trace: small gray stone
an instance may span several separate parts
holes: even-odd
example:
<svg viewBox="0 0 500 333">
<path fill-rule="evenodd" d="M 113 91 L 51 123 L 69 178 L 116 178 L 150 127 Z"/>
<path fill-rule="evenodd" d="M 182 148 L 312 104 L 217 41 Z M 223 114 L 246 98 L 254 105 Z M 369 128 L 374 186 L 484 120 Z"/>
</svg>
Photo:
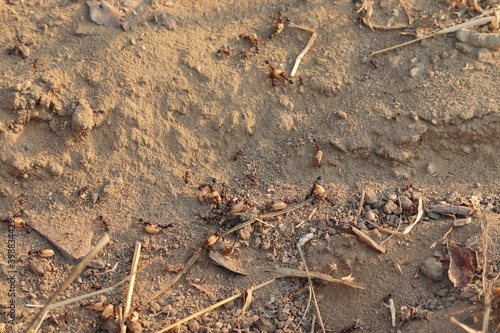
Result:
<svg viewBox="0 0 500 333">
<path fill-rule="evenodd" d="M 429 163 L 426 169 L 427 173 L 431 174 L 432 175 L 436 174 L 436 169 L 433 163 Z"/>
<path fill-rule="evenodd" d="M 394 202 L 390 201 L 386 203 L 384 207 L 384 212 L 387 214 L 393 214 L 398 208 L 398 207 Z"/>
<path fill-rule="evenodd" d="M 421 268 L 421 272 L 433 281 L 438 282 L 443 281 L 444 277 L 444 271 L 441 263 L 440 262 L 436 262 L 434 258 L 428 258 L 424 263 Z"/>
<path fill-rule="evenodd" d="M 127 325 L 128 330 L 132 333 L 142 333 L 143 331 L 143 329 L 139 322 L 135 321 L 136 322 L 128 322 Z"/>
<path fill-rule="evenodd" d="M 341 119 L 347 119 L 348 116 L 346 112 L 341 110 L 340 110 L 336 112 L 337 117 L 339 117 Z"/>
<path fill-rule="evenodd" d="M 376 215 L 373 211 L 370 210 L 370 211 L 365 212 L 364 217 L 367 220 L 372 222 L 375 221 L 377 216 Z"/>
<path fill-rule="evenodd" d="M 435 294 L 438 296 L 443 297 L 447 295 L 449 291 L 448 288 L 444 288 L 440 290 Z"/>
<path fill-rule="evenodd" d="M 400 197 L 401 205 L 401 206 L 406 209 L 412 206 L 413 206 L 413 202 L 407 197 L 404 195 Z"/>
<path fill-rule="evenodd" d="M 371 189 L 367 189 L 365 192 L 365 203 L 369 205 L 373 205 L 374 204 L 378 201 L 378 197 L 376 193 L 372 190 Z"/>
</svg>

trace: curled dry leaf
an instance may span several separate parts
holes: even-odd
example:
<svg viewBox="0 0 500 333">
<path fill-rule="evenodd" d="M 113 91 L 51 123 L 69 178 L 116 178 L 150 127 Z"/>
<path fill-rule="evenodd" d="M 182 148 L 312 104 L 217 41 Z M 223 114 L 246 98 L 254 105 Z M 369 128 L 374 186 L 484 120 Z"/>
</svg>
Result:
<svg viewBox="0 0 500 333">
<path fill-rule="evenodd" d="M 464 287 L 469 284 L 472 279 L 475 270 L 472 263 L 471 259 L 471 255 L 469 251 L 460 247 L 454 241 L 448 240 L 448 253 L 450 261 L 450 266 L 448 272 L 448 277 L 455 287 L 460 288 Z"/>
<path fill-rule="evenodd" d="M 215 251 L 210 250 L 212 251 L 209 252 L 209 257 L 217 264 L 235 273 L 243 275 L 249 275 L 252 273 L 251 272 L 245 269 L 243 263 L 240 262 L 231 258 L 227 258 Z"/>
<path fill-rule="evenodd" d="M 104 0 L 100 2 L 96 1 L 87 1 L 87 5 L 89 6 L 91 20 L 98 24 L 116 28 L 120 28 L 122 24 L 121 20 L 123 16 L 117 9 Z"/>
</svg>

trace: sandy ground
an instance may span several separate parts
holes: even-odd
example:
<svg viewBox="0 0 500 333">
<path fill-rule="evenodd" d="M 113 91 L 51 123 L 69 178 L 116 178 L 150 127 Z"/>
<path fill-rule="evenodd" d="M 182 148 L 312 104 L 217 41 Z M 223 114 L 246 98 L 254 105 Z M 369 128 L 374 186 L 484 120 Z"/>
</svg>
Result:
<svg viewBox="0 0 500 333">
<path fill-rule="evenodd" d="M 299 237 L 312 232 L 313 239 L 303 247 L 308 269 L 338 278 L 351 275 L 366 288 L 359 289 L 341 284 L 313 282 L 326 332 L 458 332 L 459 328 L 450 323 L 451 316 L 480 330 L 483 310 L 483 270 L 490 280 L 500 271 L 499 240 L 500 101 L 498 52 L 458 42 L 454 33 L 433 38 L 367 59 L 368 54 L 464 21 L 478 15 L 469 3 L 438 1 L 376 1 L 369 21 L 376 27 L 373 31 L 362 21 L 367 12 L 357 12 L 361 3 L 342 0 L 334 1 L 180 1 L 142 2 L 131 0 L 112 3 L 125 17 L 127 30 L 98 25 L 91 21 L 86 1 L 4 0 L 0 7 L 0 159 L 1 265 L 0 275 L 5 282 L 15 269 L 15 297 L 9 297 L 9 283 L 0 284 L 1 332 L 24 332 L 38 311 L 25 305 L 45 303 L 77 263 L 108 230 L 112 241 L 60 298 L 66 299 L 112 285 L 128 275 L 135 242 L 143 243 L 132 307 L 140 307 L 140 320 L 129 330 L 153 332 L 225 298 L 275 276 L 264 269 L 305 268 L 296 247 Z M 312 332 L 322 331 L 305 278 L 287 277 L 253 293 L 254 301 L 238 321 L 243 301 L 239 299 L 181 326 L 184 332 Z M 220 239 L 211 250 L 225 252 L 232 263 L 254 274 L 241 275 L 214 264 L 204 246 L 208 237 L 246 220 L 228 212 L 236 197 L 254 217 L 269 213 L 273 204 L 286 200 L 289 208 L 304 202 L 318 176 L 328 195 L 289 213 L 260 222 Z M 455 288 L 448 277 L 447 241 L 441 239 L 458 216 L 435 214 L 430 207 L 440 202 L 474 209 L 469 225 L 453 228 L 446 238 L 472 251 L 476 271 L 469 287 Z M 107 320 L 85 303 L 100 301 L 98 296 L 51 312 L 40 332 L 116 332 L 114 316 Z M 387 229 L 403 231 L 416 216 L 420 199 L 425 210 L 422 221 L 406 236 L 394 236 L 383 245 L 388 253 L 380 254 L 337 228 L 357 226 L 379 243 L 389 236 L 370 225 L 367 219 Z M 270 65 L 288 74 L 312 33 L 289 26 L 289 21 L 316 30 L 317 38 L 301 63 L 291 85 L 282 76 L 271 80 Z M 195 252 L 201 257 L 172 288 L 145 306 L 140 305 L 168 283 Z M 9 218 L 23 219 L 31 231 L 15 228 L 15 265 L 10 267 L 7 249 Z M 104 295 L 109 303 L 124 304 L 127 283 Z M 147 234 L 139 219 L 170 226 L 155 234 Z M 221 193 L 220 202 L 199 203 L 200 187 L 205 196 Z M 280 10 L 285 28 L 269 40 Z M 489 331 L 499 327 L 498 311 L 494 302 Z M 54 257 L 42 258 L 27 251 L 55 249 Z M 388 299 L 392 297 L 396 310 L 396 327 L 392 327 Z M 435 275 L 420 270 L 428 258 L 433 258 Z M 15 325 L 9 323 L 10 299 L 16 303 Z M 241 36 L 254 33 L 260 38 L 258 48 Z M 499 5 L 496 1 L 478 1 L 484 10 Z M 319 147 L 323 155 L 319 168 L 314 161 Z M 486 24 L 478 31 L 492 33 Z M 400 30 L 378 29 L 389 25 Z M 360 208 L 361 192 L 366 194 Z"/>
</svg>

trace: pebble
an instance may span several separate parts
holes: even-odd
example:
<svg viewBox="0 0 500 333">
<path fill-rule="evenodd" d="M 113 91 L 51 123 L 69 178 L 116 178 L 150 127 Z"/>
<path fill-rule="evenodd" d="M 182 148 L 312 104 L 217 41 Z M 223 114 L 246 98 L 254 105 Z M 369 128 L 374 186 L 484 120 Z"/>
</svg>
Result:
<svg viewBox="0 0 500 333">
<path fill-rule="evenodd" d="M 365 203 L 369 205 L 373 205 L 374 204 L 378 201 L 378 197 L 376 193 L 372 190 L 371 189 L 367 189 L 365 192 Z"/>
<path fill-rule="evenodd" d="M 72 120 L 71 123 L 72 129 L 79 133 L 81 132 L 85 132 L 89 131 L 93 128 L 94 124 L 94 117 L 93 112 L 89 104 L 86 100 L 81 99 L 79 105 L 76 109 L 72 116 Z"/>
<path fill-rule="evenodd" d="M 447 295 L 449 291 L 448 288 L 444 288 L 440 290 L 435 294 L 438 296 L 443 297 Z"/>
<path fill-rule="evenodd" d="M 410 70 L 410 76 L 413 77 L 414 77 L 418 76 L 423 69 L 424 66 L 422 65 L 423 64 L 419 65 L 415 67 Z"/>
<path fill-rule="evenodd" d="M 433 257 L 427 259 L 421 267 L 421 272 L 433 281 L 438 282 L 443 281 L 444 279 L 444 270 L 441 263 L 436 261 Z"/>
<path fill-rule="evenodd" d="M 433 163 L 429 163 L 426 169 L 427 173 L 431 174 L 432 175 L 436 174 L 436 169 Z"/>
<path fill-rule="evenodd" d="M 377 217 L 375 213 L 374 212 L 370 210 L 370 211 L 365 212 L 364 217 L 366 220 L 371 221 L 375 221 Z"/>
<path fill-rule="evenodd" d="M 348 116 L 346 112 L 341 110 L 340 110 L 336 112 L 336 116 L 341 119 L 347 119 Z"/>
<path fill-rule="evenodd" d="M 128 331 L 130 331 L 132 333 L 142 333 L 143 331 L 143 329 L 140 323 L 136 321 L 137 322 L 128 322 L 127 325 Z"/>
<path fill-rule="evenodd" d="M 402 195 L 400 200 L 401 202 L 401 206 L 406 209 L 412 206 L 413 206 L 413 202 L 407 197 L 404 195 Z"/>
<path fill-rule="evenodd" d="M 398 208 L 398 207 L 394 202 L 390 201 L 386 203 L 384 207 L 384 212 L 389 215 L 389 214 L 393 214 Z"/>
<path fill-rule="evenodd" d="M 334 139 L 329 142 L 334 146 L 334 147 L 341 151 L 345 153 L 349 151 L 348 150 L 345 144 L 339 139 Z"/>
</svg>

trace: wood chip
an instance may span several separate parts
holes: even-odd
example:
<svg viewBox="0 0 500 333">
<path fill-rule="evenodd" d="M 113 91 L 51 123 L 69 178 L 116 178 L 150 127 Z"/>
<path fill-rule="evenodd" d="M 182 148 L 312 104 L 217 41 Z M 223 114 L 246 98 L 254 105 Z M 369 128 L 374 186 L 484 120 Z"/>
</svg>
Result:
<svg viewBox="0 0 500 333">
<path fill-rule="evenodd" d="M 437 213 L 443 215 L 453 215 L 457 216 L 468 217 L 472 215 L 473 211 L 471 208 L 463 206 L 449 205 L 434 205 L 430 207 L 430 208 L 432 212 Z"/>
</svg>

